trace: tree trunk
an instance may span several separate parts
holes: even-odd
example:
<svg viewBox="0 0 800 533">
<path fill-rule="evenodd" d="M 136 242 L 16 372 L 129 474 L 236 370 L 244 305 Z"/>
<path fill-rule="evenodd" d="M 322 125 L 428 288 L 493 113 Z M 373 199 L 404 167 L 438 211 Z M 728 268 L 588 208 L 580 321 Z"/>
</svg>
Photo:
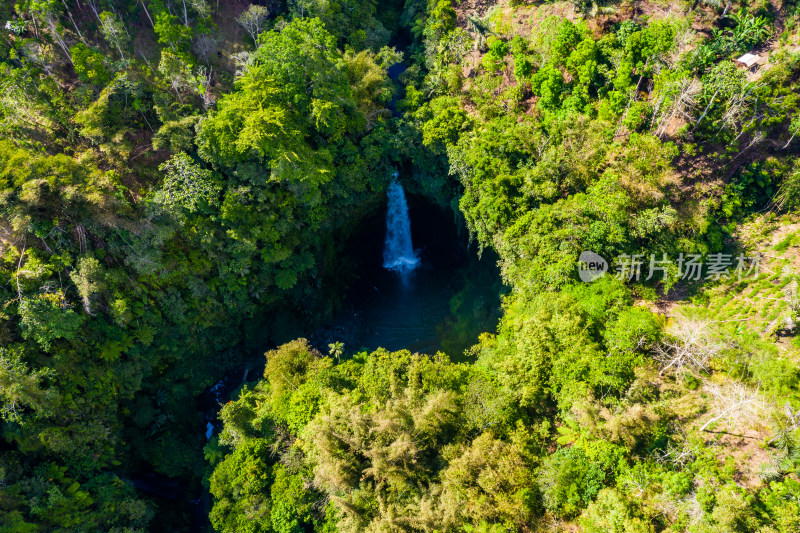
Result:
<svg viewBox="0 0 800 533">
<path fill-rule="evenodd" d="M 186 4 L 185 0 L 183 0 L 183 4 L 184 18 L 184 23 L 185 27 L 189 28 L 188 21 L 188 16 Z"/>
<path fill-rule="evenodd" d="M 794 132 L 791 136 L 789 140 L 787 142 L 782 148 L 782 149 L 786 149 L 795 137 L 800 129 L 800 125 L 798 125 Z"/>
<path fill-rule="evenodd" d="M 65 0 L 61 0 L 64 6 L 69 18 L 72 23 L 75 30 L 83 44 L 86 45 L 87 43 L 83 37 L 81 32 L 74 19 L 67 5 Z"/>
<path fill-rule="evenodd" d="M 144 0 L 140 0 L 141 4 L 148 19 L 153 27 L 154 29 L 154 24 L 153 20 L 150 15 L 144 2 Z"/>
<path fill-rule="evenodd" d="M 706 115 L 714 101 L 719 91 L 720 90 L 717 90 L 712 97 L 712 98 L 701 116 L 696 123 L 696 124 L 692 131 L 693 133 L 699 126 L 700 122 L 704 119 Z"/>
<path fill-rule="evenodd" d="M 52 19 L 48 18 L 47 21 L 54 38 L 64 52 L 71 64 L 74 66 L 74 63 L 71 57 L 69 50 L 61 37 L 58 32 L 55 24 Z"/>
</svg>

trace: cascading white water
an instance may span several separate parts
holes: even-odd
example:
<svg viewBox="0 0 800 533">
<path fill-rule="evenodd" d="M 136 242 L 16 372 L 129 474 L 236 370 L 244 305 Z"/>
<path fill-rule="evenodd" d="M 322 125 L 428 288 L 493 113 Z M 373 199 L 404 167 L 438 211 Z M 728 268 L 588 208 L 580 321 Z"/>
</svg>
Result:
<svg viewBox="0 0 800 533">
<path fill-rule="evenodd" d="M 395 180 L 390 184 L 388 191 L 388 208 L 386 220 L 386 234 L 383 255 L 383 266 L 387 269 L 402 273 L 408 272 L 416 268 L 419 264 L 419 259 L 412 246 L 411 230 L 407 204 L 403 188 L 396 180 L 398 173 L 394 173 Z"/>
</svg>

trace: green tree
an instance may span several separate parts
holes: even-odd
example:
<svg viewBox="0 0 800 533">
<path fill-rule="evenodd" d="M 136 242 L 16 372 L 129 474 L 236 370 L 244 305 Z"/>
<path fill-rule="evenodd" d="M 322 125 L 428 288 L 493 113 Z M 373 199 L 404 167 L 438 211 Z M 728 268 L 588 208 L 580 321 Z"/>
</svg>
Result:
<svg viewBox="0 0 800 533">
<path fill-rule="evenodd" d="M 539 481 L 544 497 L 544 502 L 547 509 L 554 514 L 561 517 L 570 518 L 576 515 L 593 500 L 603 486 L 605 475 L 595 464 L 589 462 L 584 451 L 580 447 L 561 448 L 545 460 L 539 475 Z"/>
<path fill-rule="evenodd" d="M 193 160 L 186 153 L 180 152 L 158 167 L 165 175 L 162 185 L 154 195 L 154 202 L 167 208 L 179 207 L 190 213 L 198 211 L 207 211 L 219 203 L 219 195 L 221 191 L 221 187 L 215 180 L 211 171 L 203 168 Z"/>
<path fill-rule="evenodd" d="M 193 32 L 191 28 L 181 24 L 178 17 L 166 11 L 161 11 L 155 15 L 154 30 L 160 44 L 168 45 L 174 54 L 187 54 Z"/>
<path fill-rule="evenodd" d="M 78 315 L 71 307 L 62 292 L 32 295 L 23 297 L 19 305 L 20 322 L 23 338 L 30 338 L 34 340 L 47 352 L 51 349 L 53 341 L 60 339 L 70 340 L 75 338 L 77 331 L 84 319 L 83 315 Z"/>
<path fill-rule="evenodd" d="M 56 397 L 53 390 L 43 386 L 43 381 L 49 381 L 55 377 L 54 372 L 50 369 L 45 368 L 32 371 L 22 359 L 21 347 L 11 348 L 2 347 L 0 351 L 0 399 L 2 399 L 2 407 L 0 413 L 6 421 L 21 422 L 27 409 L 39 416 L 46 416 L 52 412 Z"/>
<path fill-rule="evenodd" d="M 91 83 L 100 87 L 104 86 L 111 80 L 112 76 L 106 65 L 105 57 L 99 52 L 88 47 L 82 43 L 78 43 L 70 48 L 74 68 L 80 79 L 86 83 Z"/>
<path fill-rule="evenodd" d="M 248 33 L 255 43 L 258 41 L 258 37 L 266 25 L 271 11 L 269 7 L 255 4 L 251 4 L 248 8 L 239 15 L 236 20 Z"/>
<path fill-rule="evenodd" d="M 125 61 L 125 55 L 123 51 L 129 45 L 129 36 L 124 27 L 124 23 L 116 14 L 104 11 L 99 14 L 100 26 L 101 32 L 110 45 L 116 48 L 119 53 L 122 60 Z"/>
<path fill-rule="evenodd" d="M 652 533 L 655 529 L 634 513 L 635 506 L 614 488 L 605 488 L 599 492 L 596 501 L 592 501 L 580 517 L 580 523 L 587 533 Z"/>
</svg>

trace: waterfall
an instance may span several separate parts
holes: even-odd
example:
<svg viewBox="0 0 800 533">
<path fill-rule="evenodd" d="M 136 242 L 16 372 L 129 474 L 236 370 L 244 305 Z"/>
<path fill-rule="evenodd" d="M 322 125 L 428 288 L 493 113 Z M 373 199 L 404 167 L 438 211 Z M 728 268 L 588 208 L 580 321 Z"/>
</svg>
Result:
<svg viewBox="0 0 800 533">
<path fill-rule="evenodd" d="M 419 265 L 419 259 L 412 246 L 410 222 L 406 200 L 403 188 L 396 180 L 398 174 L 395 172 L 394 179 L 388 188 L 388 208 L 386 220 L 386 234 L 383 255 L 383 264 L 384 268 L 402 273 L 411 271 Z"/>
</svg>

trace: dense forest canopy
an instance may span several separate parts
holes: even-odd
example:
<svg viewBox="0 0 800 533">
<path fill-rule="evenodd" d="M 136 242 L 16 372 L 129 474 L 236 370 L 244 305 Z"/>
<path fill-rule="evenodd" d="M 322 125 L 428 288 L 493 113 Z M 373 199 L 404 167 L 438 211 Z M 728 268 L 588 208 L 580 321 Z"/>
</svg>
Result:
<svg viewBox="0 0 800 533">
<path fill-rule="evenodd" d="M 0 4 L 0 533 L 96 531 L 343 532 L 510 532 L 583 531 L 588 533 L 727 532 L 794 533 L 800 530 L 800 213 L 800 7 L 795 0 L 475 1 L 471 0 L 19 0 Z M 486 324 L 486 306 L 473 287 L 494 284 L 479 274 L 451 300 L 451 335 L 473 346 L 461 354 L 450 341 L 439 354 L 314 344 L 305 339 L 331 317 L 355 277 L 346 246 L 363 222 L 381 211 L 394 172 L 414 197 L 448 211 L 472 241 L 469 253 L 497 259 L 504 289 L 500 319 L 471 339 L 466 322 Z M 218 429 L 205 435 L 197 398 L 253 355 L 263 353 L 264 374 L 226 395 Z M 587 283 L 578 260 L 588 250 L 605 260 L 606 275 Z"/>
</svg>

